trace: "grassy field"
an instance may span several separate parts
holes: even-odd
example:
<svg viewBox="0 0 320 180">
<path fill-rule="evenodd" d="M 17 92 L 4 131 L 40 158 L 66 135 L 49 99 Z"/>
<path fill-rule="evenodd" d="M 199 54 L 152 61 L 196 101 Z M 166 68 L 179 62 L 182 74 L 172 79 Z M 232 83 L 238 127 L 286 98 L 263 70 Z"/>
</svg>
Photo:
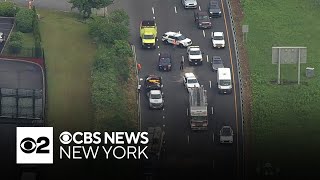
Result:
<svg viewBox="0 0 320 180">
<path fill-rule="evenodd" d="M 38 10 L 41 16 L 40 24 L 40 28 L 42 39 L 42 44 L 45 50 L 47 70 L 48 92 L 48 119 L 50 124 L 59 129 L 64 130 L 90 130 L 93 126 L 92 122 L 93 118 L 90 89 L 91 81 L 90 69 L 96 49 L 92 43 L 88 34 L 88 26 L 78 21 L 75 15 L 61 12 L 56 12 L 44 10 Z"/>
<path fill-rule="evenodd" d="M 320 5 L 308 0 L 245 0 L 244 3 L 245 20 L 244 24 L 248 24 L 250 28 L 248 35 L 247 49 L 248 49 L 253 90 L 253 119 L 252 124 L 254 136 L 254 150 L 256 158 L 273 160 L 280 163 L 298 161 L 302 164 L 311 163 L 319 157 L 320 145 L 320 77 L 317 72 L 320 68 L 320 53 L 319 49 L 320 45 L 320 12 Z M 277 66 L 271 64 L 271 48 L 274 46 L 304 46 L 308 48 L 307 63 L 301 66 L 301 77 L 302 85 L 291 84 L 277 85 L 273 83 L 277 77 Z M 294 65 L 282 65 L 282 80 L 297 81 L 297 67 Z M 315 68 L 315 77 L 310 79 L 305 78 L 305 67 L 311 67 Z"/>
</svg>

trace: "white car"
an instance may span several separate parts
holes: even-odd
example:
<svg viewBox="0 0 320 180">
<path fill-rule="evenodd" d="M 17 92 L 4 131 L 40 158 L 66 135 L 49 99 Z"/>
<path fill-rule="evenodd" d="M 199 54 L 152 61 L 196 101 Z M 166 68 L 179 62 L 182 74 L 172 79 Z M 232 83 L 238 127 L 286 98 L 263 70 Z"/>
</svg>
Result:
<svg viewBox="0 0 320 180">
<path fill-rule="evenodd" d="M 197 8 L 197 0 L 181 0 L 182 4 L 183 5 L 185 9 L 192 8 Z"/>
<path fill-rule="evenodd" d="M 224 33 L 222 32 L 213 32 L 211 35 L 211 37 L 213 48 L 224 48 L 225 46 Z"/>
<path fill-rule="evenodd" d="M 4 33 L 0 32 L 0 43 L 4 43 L 5 42 L 5 38 Z"/>
<path fill-rule="evenodd" d="M 203 56 L 202 56 L 203 54 L 199 46 L 189 46 L 187 49 L 187 50 L 189 65 L 201 65 L 203 60 Z"/>
<path fill-rule="evenodd" d="M 196 87 L 200 87 L 200 85 L 196 77 L 193 73 L 185 73 L 183 79 L 183 83 L 186 88 L 187 88 L 188 92 L 190 88 Z"/>
<path fill-rule="evenodd" d="M 177 32 L 173 32 L 169 31 L 171 32 L 166 32 L 166 33 L 162 35 L 162 41 L 167 44 L 174 44 L 176 41 L 176 45 L 180 47 L 187 47 L 191 45 L 192 45 L 192 43 L 191 39 L 187 38 L 181 34 Z"/>
<path fill-rule="evenodd" d="M 163 93 L 162 94 L 161 90 L 151 90 L 149 93 L 149 105 L 150 109 L 159 109 L 163 108 L 164 104 Z"/>
<path fill-rule="evenodd" d="M 220 143 L 229 143 L 229 144 L 233 143 L 233 134 L 234 136 L 232 128 L 229 126 L 223 126 L 221 130 L 220 131 Z"/>
</svg>

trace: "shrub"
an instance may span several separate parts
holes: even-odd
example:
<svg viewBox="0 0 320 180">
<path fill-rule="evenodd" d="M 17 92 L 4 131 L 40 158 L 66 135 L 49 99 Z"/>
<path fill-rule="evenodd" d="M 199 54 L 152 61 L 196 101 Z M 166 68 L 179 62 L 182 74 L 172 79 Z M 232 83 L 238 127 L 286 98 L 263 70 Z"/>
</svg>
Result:
<svg viewBox="0 0 320 180">
<path fill-rule="evenodd" d="M 16 13 L 18 8 L 17 8 L 13 2 L 0 2 L 0 16 L 9 17 L 14 17 Z"/>
<path fill-rule="evenodd" d="M 23 8 L 19 10 L 16 16 L 16 26 L 18 30 L 24 33 L 29 33 L 33 31 L 33 22 L 34 12 L 32 10 Z"/>
<path fill-rule="evenodd" d="M 22 49 L 22 45 L 21 41 L 10 41 L 8 45 L 9 46 L 8 49 L 9 47 L 9 52 L 13 54 L 18 54 L 20 53 Z"/>
<path fill-rule="evenodd" d="M 23 33 L 21 32 L 15 32 L 13 33 L 12 33 L 10 37 L 10 41 L 17 41 L 22 42 L 23 40 Z"/>
</svg>

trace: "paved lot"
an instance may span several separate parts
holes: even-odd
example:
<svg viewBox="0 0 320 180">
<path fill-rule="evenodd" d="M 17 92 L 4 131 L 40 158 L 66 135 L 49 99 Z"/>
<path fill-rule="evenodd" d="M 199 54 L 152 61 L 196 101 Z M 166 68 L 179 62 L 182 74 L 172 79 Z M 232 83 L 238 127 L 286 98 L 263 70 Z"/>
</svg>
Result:
<svg viewBox="0 0 320 180">
<path fill-rule="evenodd" d="M 0 18 L 0 32 L 4 33 L 5 37 L 8 37 L 9 33 L 10 33 L 11 29 L 13 26 L 13 19 L 11 18 Z M 3 49 L 4 43 L 3 43 L 1 44 L 0 45 L 0 52 Z"/>
</svg>

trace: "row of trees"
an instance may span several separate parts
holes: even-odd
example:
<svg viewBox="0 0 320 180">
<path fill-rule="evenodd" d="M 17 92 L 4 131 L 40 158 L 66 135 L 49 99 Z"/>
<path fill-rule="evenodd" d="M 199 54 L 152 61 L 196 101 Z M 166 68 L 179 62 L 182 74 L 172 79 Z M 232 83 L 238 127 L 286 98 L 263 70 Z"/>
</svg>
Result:
<svg viewBox="0 0 320 180">
<path fill-rule="evenodd" d="M 135 123 L 129 110 L 135 107 L 128 107 L 128 99 L 125 93 L 126 85 L 130 76 L 130 71 L 134 68 L 130 65 L 129 60 L 132 55 L 131 47 L 128 43 L 129 35 L 129 16 L 122 10 L 117 10 L 104 17 L 93 17 L 89 22 L 89 33 L 92 38 L 98 44 L 98 50 L 93 63 L 92 72 L 92 76 L 93 80 L 92 85 L 92 100 L 94 107 L 95 115 L 95 119 L 97 123 L 98 129 L 117 131 L 126 131 L 135 129 Z"/>
<path fill-rule="evenodd" d="M 71 0 L 68 2 L 72 4 L 72 9 L 77 8 L 82 14 L 84 18 L 87 18 L 91 16 L 92 14 L 92 9 L 99 9 L 104 8 L 113 3 L 115 1 L 113 0 Z"/>
</svg>

